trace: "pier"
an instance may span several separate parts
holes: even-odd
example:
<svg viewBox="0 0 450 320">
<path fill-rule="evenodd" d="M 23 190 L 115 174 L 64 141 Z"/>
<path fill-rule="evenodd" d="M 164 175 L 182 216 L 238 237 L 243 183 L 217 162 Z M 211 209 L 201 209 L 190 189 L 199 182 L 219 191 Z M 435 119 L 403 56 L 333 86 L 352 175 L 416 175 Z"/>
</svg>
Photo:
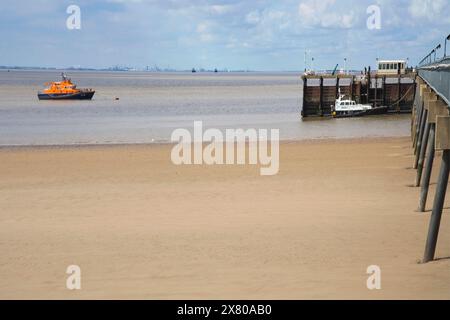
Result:
<svg viewBox="0 0 450 320">
<path fill-rule="evenodd" d="M 398 75 L 379 75 L 372 73 L 369 70 L 362 75 L 306 75 L 302 76 L 303 84 L 303 102 L 301 114 L 303 118 L 312 117 L 322 117 L 331 116 L 331 108 L 339 94 L 339 92 L 357 103 L 373 105 L 373 107 L 388 106 L 388 113 L 411 113 L 415 95 L 416 86 L 415 79 L 417 74 L 413 73 Z"/>
<path fill-rule="evenodd" d="M 418 211 L 425 212 L 427 203 L 433 203 L 423 261 L 425 263 L 435 260 L 435 255 L 443 209 L 448 186 L 450 163 L 450 57 L 446 57 L 446 52 L 443 59 L 432 61 L 432 56 L 440 46 L 440 45 L 422 60 L 418 69 L 417 88 L 418 93 L 414 102 L 411 125 L 412 145 L 415 154 L 413 166 L 416 171 L 415 187 L 421 187 Z M 434 195 L 429 194 L 431 172 L 436 169 L 439 173 L 436 190 Z M 440 168 L 435 168 L 436 156 L 441 157 Z"/>
</svg>

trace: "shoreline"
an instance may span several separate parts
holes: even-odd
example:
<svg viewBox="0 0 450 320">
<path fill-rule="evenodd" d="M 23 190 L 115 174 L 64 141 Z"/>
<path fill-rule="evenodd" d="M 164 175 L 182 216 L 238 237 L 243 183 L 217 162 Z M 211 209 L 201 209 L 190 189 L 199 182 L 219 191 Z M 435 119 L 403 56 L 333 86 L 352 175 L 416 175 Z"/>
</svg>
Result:
<svg viewBox="0 0 450 320">
<path fill-rule="evenodd" d="M 176 142 L 154 142 L 132 143 L 116 143 L 94 143 L 54 144 L 18 145 L 0 145 L 0 151 L 28 149 L 73 149 L 92 148 L 139 147 L 148 147 L 171 146 L 176 145 Z M 349 142 L 347 143 L 362 141 L 378 141 L 394 139 L 399 139 L 410 138 L 406 135 L 404 136 L 379 136 L 357 137 L 352 138 L 344 137 L 328 138 L 330 137 L 322 138 L 289 139 L 284 139 L 279 141 L 280 146 L 287 144 L 307 144 L 314 143 Z M 204 142 L 204 144 L 208 144 L 210 142 Z"/>
</svg>

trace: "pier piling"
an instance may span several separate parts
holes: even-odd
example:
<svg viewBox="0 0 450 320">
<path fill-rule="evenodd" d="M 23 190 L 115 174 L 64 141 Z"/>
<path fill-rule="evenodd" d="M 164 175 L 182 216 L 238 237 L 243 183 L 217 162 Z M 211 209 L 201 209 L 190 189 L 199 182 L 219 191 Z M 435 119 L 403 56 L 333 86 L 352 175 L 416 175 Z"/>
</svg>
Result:
<svg viewBox="0 0 450 320">
<path fill-rule="evenodd" d="M 425 58 L 418 69 L 418 77 L 416 80 L 416 88 L 419 92 L 418 107 L 422 104 L 422 116 L 420 128 L 412 131 L 416 138 L 413 137 L 413 146 L 416 152 L 416 159 L 419 152 L 416 185 L 421 184 L 421 188 L 418 211 L 423 213 L 426 209 L 426 205 L 429 191 L 430 180 L 434 162 L 436 151 L 442 151 L 442 157 L 429 225 L 424 254 L 422 262 L 426 263 L 435 259 L 436 250 L 441 220 L 444 207 L 449 178 L 450 161 L 450 74 L 448 71 L 450 67 L 450 58 L 444 57 L 438 61 L 432 62 L 431 60 L 424 63 Z M 427 155 L 425 159 L 424 171 L 422 172 L 425 145 L 428 140 Z M 423 118 L 426 118 L 426 123 L 427 127 L 421 132 L 423 124 Z"/>
<path fill-rule="evenodd" d="M 416 107 L 414 126 L 413 133 L 414 131 L 413 141 L 413 145 L 414 153 L 415 155 L 416 150 L 419 133 L 420 129 L 420 125 L 422 120 L 423 114 L 423 103 L 420 97 L 417 103 L 418 103 Z"/>
<path fill-rule="evenodd" d="M 420 196 L 418 212 L 425 212 L 428 195 L 429 188 L 432 170 L 435 154 L 435 123 L 430 123 L 429 141 L 428 146 L 428 154 L 426 159 L 425 168 L 421 189 Z"/>
<path fill-rule="evenodd" d="M 428 93 L 428 92 L 424 94 L 424 101 L 423 105 L 425 110 L 425 128 L 420 142 L 421 144 L 417 151 L 420 153 L 416 154 L 417 168 L 417 172 L 415 184 L 416 188 L 420 186 L 427 147 L 429 139 L 431 124 L 431 120 L 434 115 L 435 118 L 435 111 L 436 103 L 438 102 L 437 97 L 434 93 Z M 430 107 L 432 107 L 434 113 L 432 114 L 430 111 Z"/>
<path fill-rule="evenodd" d="M 425 263 L 434 259 L 442 214 L 449 177 L 450 165 L 450 116 L 436 116 L 436 149 L 443 151 L 441 164 L 433 207 L 429 227 L 423 262 Z"/>
<path fill-rule="evenodd" d="M 429 228 L 425 251 L 423 262 L 426 263 L 430 261 L 434 260 L 438 236 L 445 197 L 449 177 L 450 163 L 450 150 L 443 150 L 442 161 L 434 202 Z"/>
<path fill-rule="evenodd" d="M 442 100 L 435 100 L 429 102 L 428 107 L 428 122 L 430 129 L 428 140 L 428 148 L 424 171 L 421 191 L 418 211 L 423 212 L 425 211 L 428 194 L 429 185 L 431 176 L 435 153 L 435 140 L 436 130 L 435 132 L 436 124 L 436 120 L 438 116 L 447 116 L 449 113 L 447 108 L 445 104 Z M 419 172 L 418 175 L 419 178 Z"/>
<path fill-rule="evenodd" d="M 415 150 L 417 141 L 417 137 L 419 132 L 419 125 L 421 120 L 422 112 L 423 101 L 422 98 L 421 90 L 419 90 L 419 94 L 415 96 L 413 105 L 412 122 L 412 138 L 413 148 L 415 152 Z M 419 87 L 421 87 L 422 83 L 420 78 L 417 78 L 416 80 Z"/>
<path fill-rule="evenodd" d="M 418 150 L 417 146 L 419 139 L 421 126 L 423 119 L 425 108 L 424 109 L 425 103 L 425 93 L 429 93 L 431 92 L 427 85 L 419 78 L 418 78 L 417 82 L 419 85 L 419 94 L 417 97 L 417 107 L 418 113 L 417 111 L 418 116 L 416 124 L 416 133 L 413 139 L 414 156 L 415 155 L 416 155 Z M 416 167 L 413 168 L 416 169 Z"/>
<path fill-rule="evenodd" d="M 418 211 L 423 212 L 425 211 L 428 194 L 429 185 L 431 176 L 435 153 L 436 120 L 438 116 L 447 116 L 449 113 L 445 103 L 441 100 L 436 100 L 428 102 L 428 121 L 430 128 L 428 139 L 428 148 L 424 171 L 421 191 Z"/>
<path fill-rule="evenodd" d="M 418 159 L 417 170 L 416 180 L 415 183 L 415 187 L 419 187 L 421 182 L 422 175 L 424 162 L 425 160 L 425 154 L 426 152 L 429 139 L 430 131 L 430 123 L 426 120 L 425 128 L 422 140 L 422 142 Z"/>
<path fill-rule="evenodd" d="M 413 166 L 414 169 L 417 169 L 418 165 L 418 164 L 423 138 L 427 116 L 428 111 L 423 107 L 422 117 L 421 120 L 416 148 L 415 149 L 415 158 Z"/>
</svg>

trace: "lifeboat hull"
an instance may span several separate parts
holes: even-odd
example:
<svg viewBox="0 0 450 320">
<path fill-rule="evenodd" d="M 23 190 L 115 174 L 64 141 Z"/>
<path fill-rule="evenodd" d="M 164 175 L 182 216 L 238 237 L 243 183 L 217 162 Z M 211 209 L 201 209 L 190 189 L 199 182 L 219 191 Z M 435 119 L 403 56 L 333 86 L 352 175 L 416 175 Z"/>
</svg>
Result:
<svg viewBox="0 0 450 320">
<path fill-rule="evenodd" d="M 81 91 L 81 92 L 66 94 L 68 93 L 60 93 L 54 94 L 42 93 L 38 93 L 38 96 L 39 100 L 90 100 L 94 97 L 95 91 Z"/>
</svg>

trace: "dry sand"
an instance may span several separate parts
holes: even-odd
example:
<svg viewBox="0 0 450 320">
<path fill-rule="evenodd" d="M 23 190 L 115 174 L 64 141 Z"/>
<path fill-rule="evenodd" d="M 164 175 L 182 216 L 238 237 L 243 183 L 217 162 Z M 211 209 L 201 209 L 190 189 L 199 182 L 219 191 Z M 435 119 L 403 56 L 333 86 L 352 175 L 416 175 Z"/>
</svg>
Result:
<svg viewBox="0 0 450 320">
<path fill-rule="evenodd" d="M 423 254 L 430 213 L 416 213 L 419 189 L 410 187 L 416 172 L 410 169 L 413 161 L 409 138 L 283 143 L 281 147 L 281 166 L 278 176 L 261 177 L 256 166 L 173 166 L 170 161 L 171 145 L 146 146 L 79 147 L 0 149 L 0 298 L 53 298 L 224 299 L 382 299 L 450 298 L 450 198 L 446 202 L 437 252 L 439 260 L 425 265 L 418 263 Z M 82 268 L 82 289 L 77 291 L 66 290 L 66 267 L 72 263 Z M 369 291 L 366 287 L 366 267 L 379 264 L 382 272 L 382 290 Z"/>
</svg>

